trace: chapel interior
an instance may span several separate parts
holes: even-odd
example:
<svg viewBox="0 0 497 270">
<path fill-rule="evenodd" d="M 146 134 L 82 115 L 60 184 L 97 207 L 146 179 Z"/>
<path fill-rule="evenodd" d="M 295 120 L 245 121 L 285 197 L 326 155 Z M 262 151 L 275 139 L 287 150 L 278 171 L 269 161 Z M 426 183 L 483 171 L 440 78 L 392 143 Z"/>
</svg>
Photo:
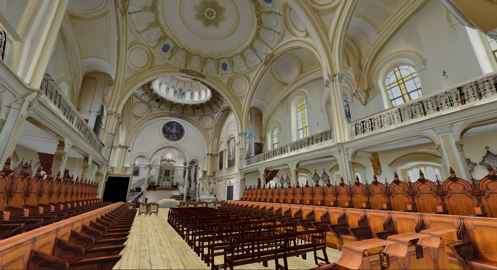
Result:
<svg viewBox="0 0 497 270">
<path fill-rule="evenodd" d="M 497 0 L 0 0 L 0 269 L 431 269 L 497 269 Z"/>
</svg>

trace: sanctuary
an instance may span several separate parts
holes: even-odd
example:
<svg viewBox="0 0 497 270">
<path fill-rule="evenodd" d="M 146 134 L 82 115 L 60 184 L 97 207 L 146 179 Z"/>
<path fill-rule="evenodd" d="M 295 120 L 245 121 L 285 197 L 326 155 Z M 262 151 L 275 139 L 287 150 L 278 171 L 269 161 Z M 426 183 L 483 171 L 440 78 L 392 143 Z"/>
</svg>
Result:
<svg viewBox="0 0 497 270">
<path fill-rule="evenodd" d="M 261 269 L 497 269 L 497 0 L 0 0 L 0 269 Z"/>
</svg>

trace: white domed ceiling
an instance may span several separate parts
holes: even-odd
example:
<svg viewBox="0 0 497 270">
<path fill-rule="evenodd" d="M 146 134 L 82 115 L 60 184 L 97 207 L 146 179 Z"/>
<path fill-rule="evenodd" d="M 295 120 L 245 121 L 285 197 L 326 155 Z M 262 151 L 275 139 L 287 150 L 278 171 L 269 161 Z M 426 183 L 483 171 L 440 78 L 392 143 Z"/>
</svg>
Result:
<svg viewBox="0 0 497 270">
<path fill-rule="evenodd" d="M 225 100 L 219 93 L 200 82 L 186 77 L 178 76 L 169 76 L 151 81 L 138 88 L 135 92 L 135 96 L 152 105 L 158 108 L 183 114 L 203 114 L 217 111 L 225 105 Z M 136 109 L 138 114 L 142 115 L 147 114 L 150 110 L 148 105 Z"/>
<path fill-rule="evenodd" d="M 281 6 L 273 0 L 132 0 L 128 13 L 135 28 L 143 42 L 148 44 L 158 56 L 177 66 L 194 70 L 206 74 L 217 75 L 230 74 L 249 70 L 264 61 L 265 56 L 276 46 L 280 39 L 280 33 L 283 25 L 280 11 Z"/>
</svg>

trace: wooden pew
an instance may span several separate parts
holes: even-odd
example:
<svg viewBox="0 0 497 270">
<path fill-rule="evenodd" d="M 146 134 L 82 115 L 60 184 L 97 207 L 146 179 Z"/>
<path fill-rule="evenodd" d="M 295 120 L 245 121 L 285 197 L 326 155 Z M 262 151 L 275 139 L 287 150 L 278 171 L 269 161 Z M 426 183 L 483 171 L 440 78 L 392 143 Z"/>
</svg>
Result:
<svg viewBox="0 0 497 270">
<path fill-rule="evenodd" d="M 316 266 L 319 260 L 329 263 L 326 252 L 325 230 L 314 230 L 312 231 L 305 231 L 264 236 L 236 239 L 229 247 L 225 249 L 224 262 L 223 268 L 226 269 L 237 266 L 261 262 L 267 267 L 267 262 L 271 260 L 275 260 L 276 268 L 281 268 L 288 269 L 287 258 L 304 254 L 308 252 L 314 252 Z M 263 249 L 253 249 L 252 252 L 246 252 L 243 246 L 264 247 Z M 323 252 L 323 258 L 317 256 L 318 250 Z M 283 259 L 283 265 L 279 265 L 279 259 Z"/>
</svg>

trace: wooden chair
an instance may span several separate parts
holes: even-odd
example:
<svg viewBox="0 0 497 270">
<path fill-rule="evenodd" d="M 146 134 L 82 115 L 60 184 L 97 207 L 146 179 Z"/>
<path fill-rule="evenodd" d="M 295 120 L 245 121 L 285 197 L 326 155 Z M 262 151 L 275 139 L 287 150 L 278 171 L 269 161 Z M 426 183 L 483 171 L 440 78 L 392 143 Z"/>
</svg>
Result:
<svg viewBox="0 0 497 270">
<path fill-rule="evenodd" d="M 139 209 L 138 212 L 139 217 L 142 214 L 147 215 L 149 210 L 149 204 L 147 203 L 140 203 Z"/>
</svg>

